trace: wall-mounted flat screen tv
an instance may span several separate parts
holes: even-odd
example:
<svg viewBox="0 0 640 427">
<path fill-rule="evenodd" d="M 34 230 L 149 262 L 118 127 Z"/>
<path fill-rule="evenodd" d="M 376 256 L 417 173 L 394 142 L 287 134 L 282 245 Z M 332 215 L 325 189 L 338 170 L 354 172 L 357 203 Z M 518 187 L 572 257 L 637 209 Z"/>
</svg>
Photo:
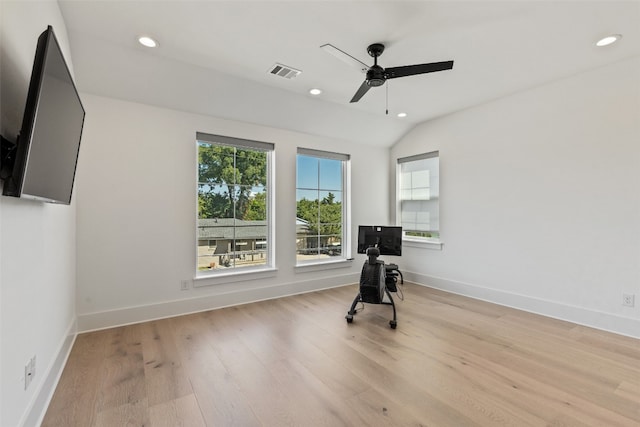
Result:
<svg viewBox="0 0 640 427">
<path fill-rule="evenodd" d="M 402 256 L 402 226 L 359 226 L 357 253 L 365 254 L 368 247 L 376 247 L 380 250 L 380 255 L 387 255 Z"/>
<path fill-rule="evenodd" d="M 13 164 L 3 186 L 3 195 L 32 199 L 53 203 L 70 204 L 85 114 L 83 106 L 66 62 L 51 25 L 38 39 L 22 124 L 11 159 Z"/>
</svg>

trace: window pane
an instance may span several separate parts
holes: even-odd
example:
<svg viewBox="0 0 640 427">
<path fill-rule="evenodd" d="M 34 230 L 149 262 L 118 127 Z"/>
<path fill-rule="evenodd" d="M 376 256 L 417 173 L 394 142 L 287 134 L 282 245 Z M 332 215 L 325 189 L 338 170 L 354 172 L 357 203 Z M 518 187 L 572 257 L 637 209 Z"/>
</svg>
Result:
<svg viewBox="0 0 640 427">
<path fill-rule="evenodd" d="M 318 188 L 318 181 L 319 159 L 309 156 L 297 155 L 297 188 L 313 189 Z"/>
<path fill-rule="evenodd" d="M 308 202 L 314 202 L 316 206 L 319 198 L 319 190 L 297 189 L 296 192 L 296 201 L 298 202 L 302 200 L 304 200 Z M 298 204 L 298 208 L 300 209 L 300 204 Z"/>
<path fill-rule="evenodd" d="M 198 271 L 215 270 L 264 265 L 268 265 L 268 202 L 267 175 L 269 157 L 267 152 L 261 149 L 253 150 L 242 144 L 238 147 L 198 141 Z"/>
<path fill-rule="evenodd" d="M 328 159 L 319 159 L 319 188 L 325 190 L 342 191 L 342 163 L 340 160 Z"/>
<path fill-rule="evenodd" d="M 337 200 L 335 194 L 331 192 L 320 191 L 321 201 L 319 207 L 319 231 L 322 247 L 326 247 L 330 243 L 335 243 L 335 236 L 337 235 L 341 236 L 342 232 L 342 206 L 341 202 Z"/>
<path fill-rule="evenodd" d="M 412 192 L 411 188 L 406 188 L 408 189 L 401 189 L 400 192 L 400 200 L 411 200 L 412 198 Z"/>
<path fill-rule="evenodd" d="M 420 187 L 416 187 L 411 190 L 411 200 L 427 200 L 430 198 L 429 195 L 429 188 Z"/>
<path fill-rule="evenodd" d="M 235 183 L 249 187 L 255 185 L 266 185 L 267 152 L 244 149 L 236 149 L 235 169 L 236 171 Z"/>
<path fill-rule="evenodd" d="M 212 186 L 208 184 L 199 183 L 198 190 L 198 218 L 230 217 L 233 210 L 233 204 L 220 186 Z"/>
<path fill-rule="evenodd" d="M 411 173 L 410 172 L 406 172 L 404 171 L 405 167 L 405 163 L 401 165 L 400 182 L 400 188 L 403 190 L 410 190 L 412 187 Z"/>
<path fill-rule="evenodd" d="M 267 221 L 267 191 L 265 186 L 255 186 L 251 188 L 248 199 L 243 218 L 247 220 L 254 220 Z"/>
<path fill-rule="evenodd" d="M 421 170 L 412 172 L 413 182 L 413 186 L 416 187 L 428 187 L 429 185 L 429 171 L 430 170 L 426 169 L 425 170 Z"/>
</svg>

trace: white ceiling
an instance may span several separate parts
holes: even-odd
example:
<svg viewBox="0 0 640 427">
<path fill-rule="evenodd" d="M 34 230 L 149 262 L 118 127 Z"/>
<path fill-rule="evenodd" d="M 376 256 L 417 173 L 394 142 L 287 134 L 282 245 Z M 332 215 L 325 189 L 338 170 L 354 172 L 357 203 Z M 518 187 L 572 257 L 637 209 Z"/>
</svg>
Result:
<svg viewBox="0 0 640 427">
<path fill-rule="evenodd" d="M 640 1 L 494 1 L 185 1 L 60 1 L 69 36 L 77 85 L 81 91 L 160 106 L 380 146 L 390 146 L 417 123 L 640 54 Z M 365 48 L 373 42 L 384 42 L 386 49 L 378 62 L 384 67 L 454 60 L 453 70 L 387 81 L 389 115 L 385 115 L 386 87 L 372 88 L 357 104 L 348 102 L 364 79 L 363 74 L 319 48 L 329 42 L 369 65 L 372 61 Z M 276 61 L 303 71 L 296 79 L 288 80 L 267 73 Z M 624 35 L 621 41 L 605 49 L 593 45 L 598 38 L 615 32 Z M 138 35 L 153 35 L 160 47 L 148 50 L 137 43 Z M 307 94 L 312 86 L 324 91 L 318 98 Z M 401 110 L 409 115 L 402 120 L 395 116 Z"/>
</svg>

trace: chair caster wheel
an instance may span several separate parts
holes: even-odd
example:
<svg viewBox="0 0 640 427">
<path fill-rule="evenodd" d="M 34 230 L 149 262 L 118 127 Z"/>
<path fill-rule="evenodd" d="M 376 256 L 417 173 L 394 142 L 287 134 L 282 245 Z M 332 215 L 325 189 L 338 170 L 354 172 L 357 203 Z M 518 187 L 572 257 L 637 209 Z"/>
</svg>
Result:
<svg viewBox="0 0 640 427">
<path fill-rule="evenodd" d="M 397 322 L 394 320 L 392 320 L 389 322 L 391 329 L 396 329 L 397 325 Z"/>
<path fill-rule="evenodd" d="M 353 321 L 353 315 L 349 314 L 345 316 L 347 323 L 352 323 Z"/>
</svg>

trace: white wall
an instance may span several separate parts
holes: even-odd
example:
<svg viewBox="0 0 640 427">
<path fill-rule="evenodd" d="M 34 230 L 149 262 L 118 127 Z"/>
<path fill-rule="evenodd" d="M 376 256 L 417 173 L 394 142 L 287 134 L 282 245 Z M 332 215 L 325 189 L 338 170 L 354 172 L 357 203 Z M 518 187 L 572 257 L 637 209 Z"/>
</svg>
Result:
<svg viewBox="0 0 640 427">
<path fill-rule="evenodd" d="M 440 150 L 441 234 L 444 245 L 443 251 L 405 247 L 401 266 L 413 279 L 425 284 L 629 335 L 640 336 L 640 70 L 640 59 L 636 57 L 422 124 L 393 146 L 391 153 L 392 167 L 397 158 L 435 150 Z M 622 307 L 622 293 L 636 294 L 636 308 Z"/>
<path fill-rule="evenodd" d="M 0 426 L 36 425 L 52 391 L 65 358 L 75 335 L 75 206 L 56 206 L 0 196 Z M 52 24 L 67 60 L 70 56 L 65 26 L 56 1 L 15 2 L 3 0 L 0 4 L 0 96 L 1 100 L 0 129 L 3 135 L 14 138 L 20 127 L 38 35 Z M 28 389 L 24 391 L 24 365 L 36 355 L 36 375 Z"/>
<path fill-rule="evenodd" d="M 352 236 L 360 223 L 388 223 L 388 148 L 375 148 L 288 131 L 204 116 L 92 95 L 82 94 L 87 114 L 77 178 L 78 222 L 78 287 L 77 300 L 79 329 L 87 330 L 240 303 L 356 282 L 361 268 L 362 257 L 343 268 L 324 270 L 295 268 L 295 159 L 297 147 L 302 147 L 350 154 L 352 177 Z M 194 278 L 196 261 L 196 156 L 195 135 L 197 131 L 275 143 L 276 245 L 277 273 L 260 279 L 233 281 L 181 291 L 179 281 Z M 345 300 L 345 314 L 350 304 Z"/>
</svg>

